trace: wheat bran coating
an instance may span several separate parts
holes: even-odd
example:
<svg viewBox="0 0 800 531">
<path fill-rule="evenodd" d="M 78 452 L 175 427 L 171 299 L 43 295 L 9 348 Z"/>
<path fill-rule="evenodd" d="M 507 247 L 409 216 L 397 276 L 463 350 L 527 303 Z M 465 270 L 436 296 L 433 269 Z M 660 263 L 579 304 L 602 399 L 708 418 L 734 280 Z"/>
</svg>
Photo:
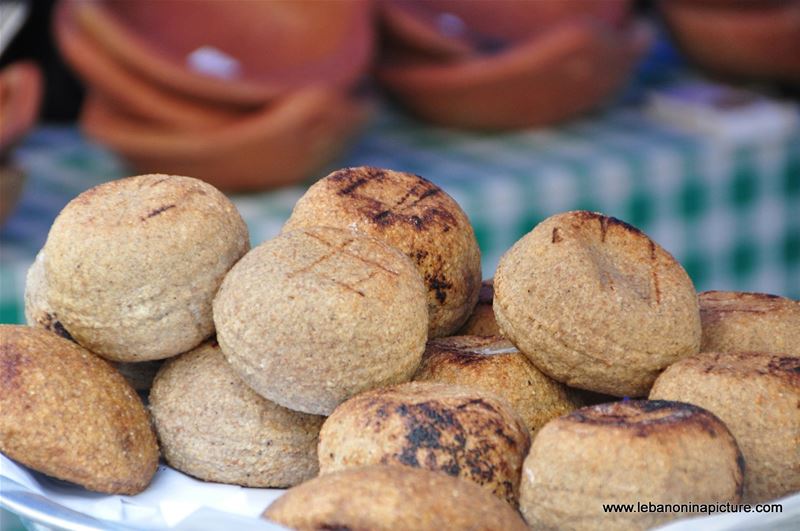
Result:
<svg viewBox="0 0 800 531">
<path fill-rule="evenodd" d="M 545 220 L 520 240 L 501 258 L 495 277 L 494 312 L 502 332 L 546 374 L 570 386 L 617 396 L 645 396 L 656 377 L 667 366 L 682 358 L 698 352 L 700 343 L 700 321 L 696 292 L 686 272 L 674 258 L 639 230 L 615 218 L 583 210 L 555 215 Z"/>
<path fill-rule="evenodd" d="M 29 467 L 54 477 L 76 483 L 90 490 L 106 493 L 133 495 L 145 489 L 156 471 L 158 460 L 158 447 L 146 410 L 136 393 L 108 363 L 74 343 L 45 330 L 23 326 L 0 325 L 0 452 Z"/>
<path fill-rule="evenodd" d="M 701 352 L 765 352 L 800 357 L 800 301 L 767 294 L 739 292 L 707 291 L 699 294 L 700 313 L 702 326 Z"/>
<path fill-rule="evenodd" d="M 263 517 L 300 531 L 337 530 L 408 531 L 438 531 L 495 530 L 524 531 L 528 529 L 519 514 L 508 505 L 472 483 L 425 470 L 375 465 L 345 470 L 321 476 L 291 489 L 265 509 Z"/>
<path fill-rule="evenodd" d="M 150 407 L 164 456 L 168 463 L 177 469 L 204 480 L 254 487 L 288 487 L 314 477 L 318 470 L 316 447 L 319 431 L 324 418 L 288 410 L 261 397 L 249 388 L 230 367 L 216 343 L 212 341 L 168 361 L 158 375 L 150 394 Z"/>
<path fill-rule="evenodd" d="M 382 240 L 400 249 L 416 264 L 428 290 L 429 334 L 430 338 L 451 335 L 464 323 L 476 304 L 481 281 L 480 251 L 472 228 L 466 215 L 454 200 L 437 186 L 417 175 L 369 167 L 340 169 L 315 183 L 296 204 L 284 230 L 320 225 L 355 229 Z"/>
<path fill-rule="evenodd" d="M 238 374 L 260 395 L 288 408 L 308 413 L 327 415 L 340 403 L 361 391 L 409 380 L 417 369 L 424 351 L 427 333 L 427 307 L 425 289 L 413 263 L 398 250 L 381 241 L 357 232 L 325 227 L 317 227 L 285 233 L 253 249 L 227 275 L 214 302 L 214 318 L 217 329 L 217 338 L 226 357 Z"/>
<path fill-rule="evenodd" d="M 494 315 L 493 304 L 494 292 L 493 283 L 493 279 L 489 279 L 482 282 L 477 303 L 474 309 L 463 326 L 459 330 L 456 335 L 463 336 L 471 335 L 482 336 L 500 336 L 502 335 Z"/>
<path fill-rule="evenodd" d="M 506 401 L 485 391 L 436 382 L 412 382 L 361 394 L 340 405 L 323 424 L 318 449 L 321 474 L 357 466 L 383 464 L 430 469 L 473 481 L 515 506 L 517 501 L 521 466 L 530 444 L 530 437 L 520 417 Z"/>
<path fill-rule="evenodd" d="M 115 361 L 142 361 L 166 358 L 193 348 L 213 333 L 211 302 L 224 274 L 249 248 L 247 228 L 233 204 L 213 186 L 193 178 L 163 175 L 143 175 L 105 183 L 82 193 L 64 208 L 53 224 L 43 251 L 49 303 L 59 320 L 77 342 L 99 355 Z"/>
<path fill-rule="evenodd" d="M 539 430 L 524 465 L 519 508 L 532 529 L 593 530 L 597 529 L 644 530 L 681 516 L 679 512 L 604 512 L 603 504 L 647 503 L 662 504 L 740 502 L 744 463 L 734 438 L 722 422 L 711 413 L 695 406 L 676 402 L 636 400 L 586 407 L 552 421 Z"/>
<path fill-rule="evenodd" d="M 756 353 L 704 353 L 697 356 L 685 359 L 668 368 L 657 380 L 650 394 L 651 398 L 675 400 L 691 403 L 711 411 L 725 423 L 736 438 L 747 465 L 745 479 L 744 502 L 754 503 L 777 498 L 800 490 L 800 358 Z"/>
<path fill-rule="evenodd" d="M 420 381 L 433 381 L 472 387 L 494 393 L 507 401 L 519 415 L 532 435 L 550 419 L 569 413 L 582 405 L 565 386 L 551 379 L 540 371 L 506 339 L 499 337 L 453 336 L 429 341 L 420 367 L 413 380 Z"/>
<path fill-rule="evenodd" d="M 57 315 L 48 302 L 48 287 L 44 270 L 43 252 L 40 251 L 27 273 L 24 300 L 24 308 L 27 325 L 48 330 L 64 338 L 74 341 L 70 333 L 59 320 Z M 156 361 L 134 362 L 111 362 L 113 366 L 121 373 L 132 387 L 138 391 L 146 391 L 150 389 L 154 377 L 161 365 L 161 359 Z"/>
</svg>

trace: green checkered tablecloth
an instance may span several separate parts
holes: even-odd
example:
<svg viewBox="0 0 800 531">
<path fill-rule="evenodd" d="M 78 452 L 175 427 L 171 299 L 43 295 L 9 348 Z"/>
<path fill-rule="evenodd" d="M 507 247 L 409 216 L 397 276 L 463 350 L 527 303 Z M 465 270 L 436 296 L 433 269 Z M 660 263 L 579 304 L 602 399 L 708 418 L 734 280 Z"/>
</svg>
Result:
<svg viewBox="0 0 800 531">
<path fill-rule="evenodd" d="M 736 147 L 699 138 L 655 123 L 635 107 L 617 108 L 555 129 L 501 134 L 481 134 L 452 131 L 421 124 L 385 105 L 361 139 L 335 166 L 371 165 L 415 172 L 440 185 L 460 203 L 472 220 L 483 254 L 484 277 L 490 277 L 502 253 L 541 220 L 554 213 L 576 208 L 602 211 L 641 227 L 682 262 L 700 290 L 715 288 L 772 292 L 800 299 L 800 130 L 784 141 L 755 143 Z M 111 153 L 83 139 L 75 128 L 41 127 L 16 152 L 17 163 L 27 170 L 29 178 L 19 207 L 0 232 L 0 322 L 23 322 L 24 276 L 58 211 L 72 198 L 93 185 L 131 173 Z M 276 234 L 304 189 L 300 186 L 274 192 L 232 197 L 249 226 L 254 245 Z"/>
</svg>

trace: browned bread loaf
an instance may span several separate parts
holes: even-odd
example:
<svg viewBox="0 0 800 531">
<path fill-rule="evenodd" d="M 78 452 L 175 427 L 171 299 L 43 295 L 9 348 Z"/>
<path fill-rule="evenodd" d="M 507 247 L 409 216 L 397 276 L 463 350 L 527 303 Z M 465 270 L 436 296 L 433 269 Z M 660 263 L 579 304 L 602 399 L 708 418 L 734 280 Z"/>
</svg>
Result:
<svg viewBox="0 0 800 531">
<path fill-rule="evenodd" d="M 341 402 L 365 390 L 410 380 L 419 365 L 427 337 L 427 302 L 423 283 L 413 263 L 400 251 L 379 240 L 357 232 L 326 227 L 314 227 L 284 233 L 252 250 L 234 266 L 225 279 L 214 301 L 214 319 L 221 348 L 232 367 L 258 394 L 287 408 L 314 414 L 328 415 Z"/>
<path fill-rule="evenodd" d="M 147 413 L 140 399 L 120 374 L 105 361 L 70 341 L 45 330 L 23 326 L 0 325 L 0 451 L 30 468 L 58 478 L 76 483 L 94 491 L 133 495 L 145 489 L 156 471 L 158 460 L 158 447 Z"/>
<path fill-rule="evenodd" d="M 211 303 L 224 275 L 249 247 L 248 230 L 233 203 L 214 187 L 198 179 L 166 175 L 143 175 L 107 182 L 84 192 L 70 202 L 54 221 L 42 252 L 47 303 L 58 320 L 78 343 L 101 356 L 116 361 L 143 361 L 167 358 L 194 348 L 214 332 Z"/>
<path fill-rule="evenodd" d="M 291 489 L 267 508 L 263 516 L 268 519 L 300 531 L 342 530 L 406 531 L 479 530 L 526 531 L 527 527 L 518 513 L 507 504 L 470 482 L 425 470 L 375 465 L 344 470 L 321 476 Z"/>
<path fill-rule="evenodd" d="M 765 352 L 800 357 L 800 302 L 779 296 L 757 293 L 714 291 L 707 291 L 699 294 L 700 313 L 702 326 L 701 352 Z"/>
<path fill-rule="evenodd" d="M 712 412 L 724 422 L 736 438 L 746 461 L 747 471 L 745 478 L 745 502 L 754 503 L 779 497 L 800 490 L 800 358 L 758 353 L 704 353 L 684 360 L 669 367 L 656 381 L 649 397 L 655 399 L 678 400 L 698 405 Z"/>
<path fill-rule="evenodd" d="M 415 264 L 424 280 L 428 295 L 429 337 L 440 337 L 452 334 L 464 323 L 476 304 L 481 280 L 480 251 L 472 228 L 466 215 L 455 200 L 434 184 L 417 175 L 370 167 L 340 169 L 315 183 L 297 203 L 283 230 L 320 225 L 354 229 L 382 240 L 404 252 Z"/>
<path fill-rule="evenodd" d="M 666 251 L 639 230 L 615 218 L 587 211 L 575 211 L 555 215 L 542 222 L 513 246 L 500 260 L 494 280 L 494 312 L 501 330 L 538 368 L 553 378 L 570 386 L 617 396 L 645 396 L 660 372 L 674 362 L 699 351 L 701 330 L 697 297 L 692 282 L 680 264 Z"/>
<path fill-rule="evenodd" d="M 150 407 L 165 459 L 175 468 L 204 480 L 254 487 L 288 487 L 314 477 L 318 470 L 316 446 L 323 418 L 289 410 L 260 397 L 244 383 L 226 361 L 216 342 L 212 341 L 168 361 L 158 374 L 150 394 Z"/>
<path fill-rule="evenodd" d="M 435 382 L 412 382 L 361 394 L 340 405 L 323 424 L 318 447 L 321 475 L 346 468 L 375 464 L 385 464 L 424 468 L 471 480 L 511 503 L 516 504 L 521 466 L 530 444 L 530 437 L 522 421 L 511 406 L 497 396 L 475 389 Z"/>
<path fill-rule="evenodd" d="M 712 414 L 696 406 L 677 402 L 640 400 L 618 402 L 587 407 L 552 421 L 539 431 L 524 465 L 519 508 L 532 529 L 614 530 L 645 530 L 686 514 L 680 512 L 604 511 L 603 504 L 673 504 L 736 503 L 740 501 L 743 483 L 744 461 L 735 440 L 724 424 Z"/>
<path fill-rule="evenodd" d="M 414 379 L 418 381 L 433 381 L 472 387 L 494 393 L 506 400 L 520 416 L 532 435 L 549 420 L 570 412 L 581 405 L 572 391 L 542 373 L 506 339 L 500 337 L 452 336 L 429 341 L 420 367 Z"/>
</svg>

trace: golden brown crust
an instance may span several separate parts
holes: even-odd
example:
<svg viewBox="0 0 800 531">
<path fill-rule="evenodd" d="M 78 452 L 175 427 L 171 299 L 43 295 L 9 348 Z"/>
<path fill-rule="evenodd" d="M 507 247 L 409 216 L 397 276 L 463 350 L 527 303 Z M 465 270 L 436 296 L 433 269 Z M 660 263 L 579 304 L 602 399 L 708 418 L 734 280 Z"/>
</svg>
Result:
<svg viewBox="0 0 800 531">
<path fill-rule="evenodd" d="M 398 248 L 416 264 L 428 290 L 429 337 L 441 337 L 453 333 L 464 323 L 476 304 L 481 279 L 480 252 L 473 230 L 466 215 L 455 201 L 437 186 L 418 175 L 369 167 L 339 169 L 314 184 L 298 202 L 283 230 L 322 225 L 343 228 L 352 228 L 380 239 Z"/>
<path fill-rule="evenodd" d="M 212 341 L 168 361 L 158 375 L 150 394 L 150 407 L 165 459 L 175 468 L 204 480 L 254 487 L 288 487 L 314 477 L 318 471 L 316 445 L 323 418 L 288 410 L 260 397 L 248 387 L 229 366 L 217 344 Z"/>
<path fill-rule="evenodd" d="M 326 474 L 291 489 L 267 508 L 262 517 L 301 531 L 338 530 L 363 531 L 392 531 L 493 530 L 526 531 L 527 527 L 517 512 L 503 502 L 472 483 L 425 470 L 374 465 Z"/>
<path fill-rule="evenodd" d="M 700 313 L 702 324 L 701 352 L 765 352 L 800 357 L 800 302 L 779 296 L 759 293 L 716 291 L 707 291 L 699 294 Z"/>
<path fill-rule="evenodd" d="M 506 400 L 520 416 L 532 435 L 548 421 L 580 407 L 580 403 L 567 388 L 542 373 L 506 339 L 499 337 L 452 336 L 429 341 L 420 368 L 414 378 L 418 381 L 432 381 L 466 386 L 495 393 Z"/>
<path fill-rule="evenodd" d="M 633 430 L 636 436 L 643 437 L 668 430 L 700 429 L 705 431 L 713 438 L 730 435 L 722 422 L 712 414 L 705 410 L 691 404 L 664 400 L 624 400 L 611 403 L 605 403 L 580 409 L 564 417 L 564 423 L 583 424 L 621 430 Z M 740 474 L 745 474 L 743 468 Z"/>
<path fill-rule="evenodd" d="M 502 334 L 496 321 L 493 309 L 493 300 L 494 296 L 493 279 L 489 279 L 482 282 L 477 303 L 473 311 L 465 323 L 459 330 L 456 335 L 463 336 L 469 335 L 482 336 L 501 336 Z"/>
<path fill-rule="evenodd" d="M 513 504 L 517 500 L 520 468 L 530 443 L 530 437 L 521 419 L 504 400 L 487 392 L 453 385 L 430 382 L 411 382 L 358 395 L 339 406 L 325 422 L 321 431 L 318 452 L 321 474 L 346 468 L 375 464 L 402 465 L 439 471 L 473 481 Z"/>
<path fill-rule="evenodd" d="M 776 498 L 800 490 L 800 407 L 800 358 L 759 353 L 703 353 L 697 356 L 684 359 L 668 368 L 658 379 L 651 390 L 651 398 L 675 400 L 691 403 L 709 410 L 720 418 L 736 437 L 747 464 L 744 500 L 750 504 Z"/>
<path fill-rule="evenodd" d="M 644 396 L 661 370 L 677 360 L 698 352 L 700 341 L 700 320 L 696 294 L 690 278 L 672 256 L 637 229 L 615 218 L 592 212 L 576 211 L 551 216 L 515 244 L 501 259 L 495 278 L 494 312 L 502 332 L 546 374 L 568 385 L 617 396 Z"/>
<path fill-rule="evenodd" d="M 193 178 L 167 175 L 143 175 L 104 183 L 79 195 L 64 208 L 53 224 L 42 252 L 47 286 L 47 302 L 63 325 L 77 342 L 99 355 L 115 361 L 143 361 L 167 358 L 193 348 L 213 333 L 211 301 L 226 272 L 249 248 L 248 232 L 243 220 L 230 200 L 209 184 Z"/>
<path fill-rule="evenodd" d="M 650 512 L 612 513 L 603 511 L 603 504 L 647 502 L 657 504 L 740 502 L 745 462 L 735 440 L 720 419 L 700 408 L 676 401 L 626 401 L 587 407 L 552 421 L 539 431 L 524 465 L 519 508 L 532 529 L 647 529 L 683 514 Z"/>
<path fill-rule="evenodd" d="M 427 333 L 427 304 L 424 286 L 414 264 L 398 250 L 381 241 L 361 233 L 326 227 L 313 227 L 284 233 L 254 249 L 235 265 L 225 279 L 214 301 L 214 316 L 219 344 L 234 369 L 257 393 L 285 407 L 309 413 L 326 415 L 346 399 L 365 390 L 409 380 L 417 369 L 424 349 Z"/>
<path fill-rule="evenodd" d="M 0 451 L 29 467 L 55 477 L 76 483 L 94 491 L 133 495 L 145 489 L 155 473 L 158 460 L 158 449 L 147 413 L 139 398 L 119 373 L 106 362 L 72 342 L 44 330 L 22 326 L 0 325 L 0 425 Z"/>
</svg>

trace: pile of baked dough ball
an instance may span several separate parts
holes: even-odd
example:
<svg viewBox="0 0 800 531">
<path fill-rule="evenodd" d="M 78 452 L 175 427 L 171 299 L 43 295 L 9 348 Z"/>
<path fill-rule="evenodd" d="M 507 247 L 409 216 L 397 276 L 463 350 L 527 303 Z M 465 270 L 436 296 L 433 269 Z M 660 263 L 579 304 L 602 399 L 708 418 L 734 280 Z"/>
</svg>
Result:
<svg viewBox="0 0 800 531">
<path fill-rule="evenodd" d="M 133 495 L 148 487 L 161 456 L 170 466 L 205 481 L 290 489 L 264 511 L 264 517 L 295 529 L 646 529 L 685 513 L 604 513 L 603 503 L 697 504 L 754 503 L 800 491 L 800 302 L 770 295 L 727 292 L 698 293 L 681 265 L 646 234 L 615 218 L 582 210 L 558 214 L 541 222 L 502 257 L 493 279 L 482 280 L 479 249 L 470 221 L 452 197 L 419 175 L 368 167 L 337 170 L 312 186 L 297 204 L 280 235 L 251 249 L 246 226 L 233 204 L 212 186 L 187 176 L 143 175 L 106 183 L 77 196 L 58 216 L 26 280 L 26 326 L 0 325 L 0 451 L 24 465 L 95 491 Z"/>
</svg>

